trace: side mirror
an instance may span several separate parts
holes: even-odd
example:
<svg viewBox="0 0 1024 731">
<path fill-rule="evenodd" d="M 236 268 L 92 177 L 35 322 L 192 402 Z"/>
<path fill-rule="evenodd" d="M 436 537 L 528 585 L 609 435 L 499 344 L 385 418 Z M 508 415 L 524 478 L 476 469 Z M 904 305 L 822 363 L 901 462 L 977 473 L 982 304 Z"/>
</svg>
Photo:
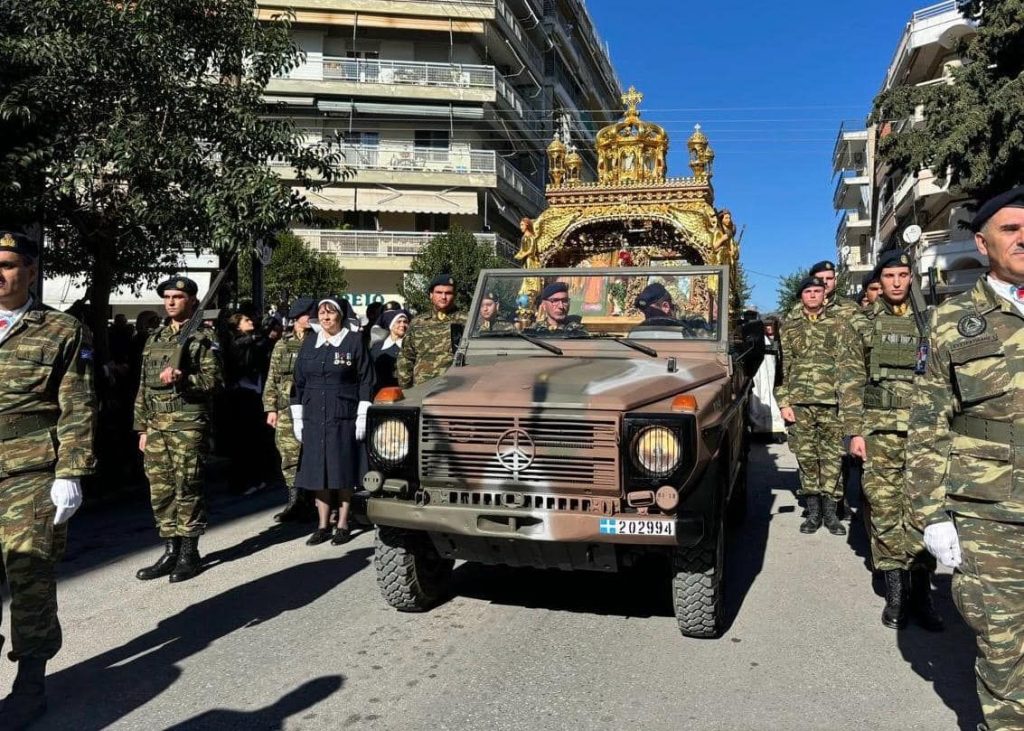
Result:
<svg viewBox="0 0 1024 731">
<path fill-rule="evenodd" d="M 741 367 L 747 378 L 752 379 L 759 369 L 764 357 L 766 348 L 765 343 L 765 332 L 764 323 L 759 320 L 742 323 L 740 330 L 740 340 L 734 344 L 732 351 L 734 360 L 737 366 Z"/>
</svg>

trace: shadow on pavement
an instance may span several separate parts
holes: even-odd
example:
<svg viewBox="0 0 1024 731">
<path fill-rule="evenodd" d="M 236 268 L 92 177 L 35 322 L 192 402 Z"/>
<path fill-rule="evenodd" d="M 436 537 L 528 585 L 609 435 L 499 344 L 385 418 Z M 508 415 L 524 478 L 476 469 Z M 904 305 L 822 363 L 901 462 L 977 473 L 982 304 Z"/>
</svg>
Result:
<svg viewBox="0 0 1024 731">
<path fill-rule="evenodd" d="M 308 525 L 293 523 L 277 523 L 231 547 L 210 553 L 203 558 L 203 572 L 208 571 L 224 564 L 253 555 L 265 549 L 309 534 L 312 530 Z"/>
<path fill-rule="evenodd" d="M 164 731 L 207 731 L 229 729 L 244 729 L 248 731 L 275 731 L 283 728 L 285 720 L 321 702 L 341 688 L 345 677 L 338 675 L 322 677 L 306 682 L 271 705 L 252 711 L 239 711 L 224 709 L 213 709 L 168 728 Z"/>
<path fill-rule="evenodd" d="M 916 673 L 932 684 L 936 694 L 957 716 L 959 729 L 974 731 L 983 718 L 975 687 L 974 665 L 976 650 L 974 635 L 961 618 L 952 600 L 950 574 L 939 574 L 934 577 L 933 601 L 946 623 L 946 631 L 939 633 L 929 633 L 912 624 L 906 629 L 898 632 L 898 646 L 904 658 Z"/>
<path fill-rule="evenodd" d="M 190 606 L 177 614 L 160 621 L 155 628 L 119 647 L 56 673 L 48 678 L 48 694 L 52 700 L 52 709 L 46 718 L 46 727 L 85 731 L 107 727 L 159 696 L 176 682 L 182 671 L 177 664 L 202 651 L 217 640 L 308 605 L 369 565 L 372 548 L 361 548 L 332 559 L 301 564 L 257 579 Z"/>
</svg>

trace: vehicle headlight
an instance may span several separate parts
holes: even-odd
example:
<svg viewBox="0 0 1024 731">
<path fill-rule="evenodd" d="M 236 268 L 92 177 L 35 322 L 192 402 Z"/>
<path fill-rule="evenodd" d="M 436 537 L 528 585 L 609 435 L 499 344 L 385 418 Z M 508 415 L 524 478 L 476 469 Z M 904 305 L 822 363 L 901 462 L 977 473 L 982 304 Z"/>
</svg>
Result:
<svg viewBox="0 0 1024 731">
<path fill-rule="evenodd" d="M 391 465 L 396 465 L 402 462 L 409 454 L 410 440 L 410 431 L 403 421 L 394 418 L 381 421 L 375 428 L 370 437 L 370 445 L 376 457 L 382 461 Z"/>
<path fill-rule="evenodd" d="M 655 477 L 666 477 L 678 468 L 682 457 L 681 445 L 678 436 L 670 429 L 663 426 L 651 426 L 643 429 L 633 438 L 632 455 L 635 466 L 648 476 Z"/>
</svg>

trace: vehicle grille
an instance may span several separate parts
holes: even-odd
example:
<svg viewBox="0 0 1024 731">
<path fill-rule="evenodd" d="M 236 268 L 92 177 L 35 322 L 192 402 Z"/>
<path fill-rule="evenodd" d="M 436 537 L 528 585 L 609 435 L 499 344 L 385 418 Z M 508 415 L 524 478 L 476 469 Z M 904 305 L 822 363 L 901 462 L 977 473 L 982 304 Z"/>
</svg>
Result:
<svg viewBox="0 0 1024 731">
<path fill-rule="evenodd" d="M 570 490 L 574 492 L 618 493 L 618 425 L 616 419 L 582 420 L 566 418 L 547 418 L 536 415 L 483 417 L 478 416 L 423 414 L 421 431 L 421 472 L 424 483 L 458 485 L 470 487 L 511 487 L 549 490 L 553 488 Z M 520 453 L 518 459 L 511 453 L 518 449 Z"/>
</svg>

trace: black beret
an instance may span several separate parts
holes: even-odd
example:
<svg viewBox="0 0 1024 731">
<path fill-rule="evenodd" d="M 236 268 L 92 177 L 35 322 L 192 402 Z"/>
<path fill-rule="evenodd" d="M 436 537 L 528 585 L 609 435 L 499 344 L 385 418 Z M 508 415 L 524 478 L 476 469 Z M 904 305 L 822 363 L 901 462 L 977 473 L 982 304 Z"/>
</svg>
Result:
<svg viewBox="0 0 1024 731">
<path fill-rule="evenodd" d="M 36 241 L 20 231 L 8 228 L 0 228 L 0 250 L 4 250 L 34 258 L 38 258 L 39 250 Z"/>
<path fill-rule="evenodd" d="M 427 292 L 431 293 L 435 287 L 442 286 L 454 286 L 455 284 L 454 278 L 449 274 L 445 273 L 437 276 L 430 282 L 427 288 Z"/>
<path fill-rule="evenodd" d="M 666 288 L 661 283 L 651 283 L 640 294 L 636 301 L 637 308 L 642 309 L 649 307 L 663 300 L 671 298 Z"/>
<path fill-rule="evenodd" d="M 487 290 L 482 295 L 481 300 L 490 300 L 495 302 L 499 302 L 499 299 L 495 292 L 491 290 Z"/>
<path fill-rule="evenodd" d="M 1007 207 L 1024 208 L 1024 186 L 1019 186 L 991 198 L 980 206 L 975 216 L 969 224 L 971 231 L 978 233 L 988 220 L 1000 210 Z"/>
<path fill-rule="evenodd" d="M 310 297 L 298 297 L 292 304 L 288 311 L 288 319 L 296 319 L 304 315 L 311 314 L 316 307 L 316 302 Z"/>
<path fill-rule="evenodd" d="M 568 283 L 557 281 L 546 285 L 541 292 L 541 299 L 545 300 L 549 299 L 558 293 L 568 292 Z"/>
<path fill-rule="evenodd" d="M 382 328 L 390 330 L 391 326 L 396 319 L 400 317 L 404 317 L 408 320 L 411 320 L 411 316 L 407 311 L 399 309 L 400 310 L 390 310 L 382 314 L 378 320 L 379 324 Z"/>
<path fill-rule="evenodd" d="M 180 276 L 176 276 L 162 282 L 158 285 L 156 290 L 158 295 L 163 297 L 167 290 L 174 290 L 183 292 L 191 296 L 196 296 L 198 293 L 198 286 L 196 282 L 188 277 Z"/>
<path fill-rule="evenodd" d="M 871 284 L 879 282 L 879 272 L 873 270 L 865 275 L 862 280 L 862 288 L 867 289 Z"/>
<path fill-rule="evenodd" d="M 809 275 L 813 275 L 819 272 L 826 271 L 835 271 L 836 267 L 834 263 L 828 260 L 824 260 L 816 263 L 809 268 Z"/>
<path fill-rule="evenodd" d="M 825 284 L 823 280 L 813 276 L 807 276 L 801 280 L 798 286 L 797 293 L 800 294 L 806 289 L 812 287 L 818 287 L 825 288 Z"/>
<path fill-rule="evenodd" d="M 883 269 L 901 267 L 912 268 L 912 263 L 910 257 L 905 252 L 898 250 L 885 252 L 881 255 L 873 273 L 877 279 Z"/>
</svg>

